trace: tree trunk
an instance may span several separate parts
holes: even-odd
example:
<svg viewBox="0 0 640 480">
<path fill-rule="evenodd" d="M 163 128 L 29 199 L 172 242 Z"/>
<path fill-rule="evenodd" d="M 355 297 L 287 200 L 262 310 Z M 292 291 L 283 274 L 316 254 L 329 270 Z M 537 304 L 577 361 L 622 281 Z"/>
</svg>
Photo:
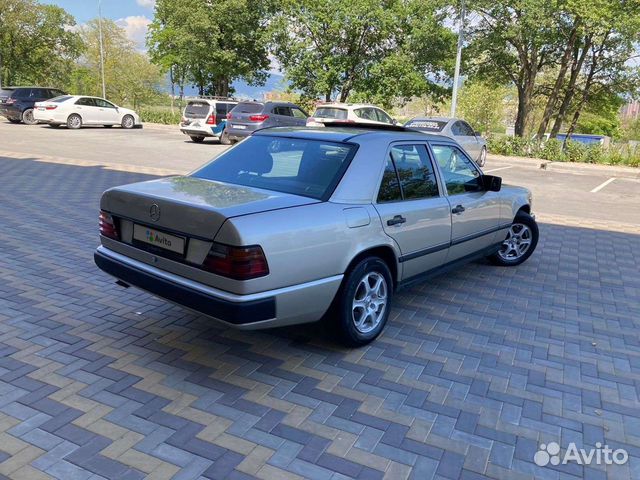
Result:
<svg viewBox="0 0 640 480">
<path fill-rule="evenodd" d="M 175 88 L 174 67 L 172 66 L 169 71 L 171 87 L 171 111 L 172 115 L 175 114 Z"/>
<path fill-rule="evenodd" d="M 563 124 L 574 96 L 575 96 L 576 86 L 579 75 L 581 71 L 588 52 L 591 47 L 592 36 L 587 36 L 585 40 L 583 48 L 580 53 L 576 52 L 572 66 L 571 73 L 568 86 L 561 105 L 550 134 L 550 138 L 556 138 Z"/>
<path fill-rule="evenodd" d="M 554 110 L 555 109 L 566 74 L 577 37 L 578 29 L 581 23 L 580 17 L 578 17 L 575 22 L 566 47 L 561 60 L 560 69 L 553 88 L 548 98 L 540 125 L 537 134 L 537 139 L 542 141 Z"/>
<path fill-rule="evenodd" d="M 331 102 L 331 91 L 330 91 L 325 94 L 325 102 Z"/>
<path fill-rule="evenodd" d="M 575 130 L 580 117 L 581 113 L 589 98 L 590 92 L 598 65 L 599 57 L 603 52 L 608 35 L 606 35 L 603 40 L 602 44 L 597 51 L 593 50 L 592 59 L 588 74 L 582 94 L 566 136 L 564 143 L 566 145 Z"/>
<path fill-rule="evenodd" d="M 524 74 L 526 79 L 518 85 L 518 106 L 514 131 L 515 135 L 519 137 L 524 136 L 526 128 L 528 116 L 530 112 L 535 84 L 535 72 L 528 72 Z"/>
</svg>

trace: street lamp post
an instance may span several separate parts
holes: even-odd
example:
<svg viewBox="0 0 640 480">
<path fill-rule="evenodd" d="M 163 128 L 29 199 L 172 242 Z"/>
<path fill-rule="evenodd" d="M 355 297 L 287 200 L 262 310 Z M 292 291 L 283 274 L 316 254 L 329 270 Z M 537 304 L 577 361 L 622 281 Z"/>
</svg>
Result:
<svg viewBox="0 0 640 480">
<path fill-rule="evenodd" d="M 101 4 L 101 0 L 98 0 L 98 11 L 99 15 L 98 19 L 99 23 L 99 37 L 100 59 L 101 72 L 102 90 L 102 97 L 106 99 L 106 86 L 105 82 L 104 61 L 103 36 L 102 27 Z"/>
<path fill-rule="evenodd" d="M 460 0 L 461 6 L 460 21 L 458 39 L 456 60 L 454 76 L 451 109 L 451 117 L 455 117 L 456 114 L 458 91 L 460 76 L 461 61 L 464 36 L 465 14 L 465 7 L 464 0 Z"/>
</svg>

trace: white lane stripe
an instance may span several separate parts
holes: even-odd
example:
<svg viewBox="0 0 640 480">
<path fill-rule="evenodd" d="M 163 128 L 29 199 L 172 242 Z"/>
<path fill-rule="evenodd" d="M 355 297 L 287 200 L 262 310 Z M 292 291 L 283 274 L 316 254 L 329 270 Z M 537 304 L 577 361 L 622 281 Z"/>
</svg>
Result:
<svg viewBox="0 0 640 480">
<path fill-rule="evenodd" d="M 513 168 L 513 166 L 511 165 L 508 166 L 503 167 L 487 170 L 483 170 L 484 173 L 489 173 L 498 171 Z"/>
<path fill-rule="evenodd" d="M 592 189 L 590 193 L 597 193 L 608 185 L 612 183 L 612 182 L 617 179 L 614 177 L 609 179 L 593 189 Z"/>
</svg>

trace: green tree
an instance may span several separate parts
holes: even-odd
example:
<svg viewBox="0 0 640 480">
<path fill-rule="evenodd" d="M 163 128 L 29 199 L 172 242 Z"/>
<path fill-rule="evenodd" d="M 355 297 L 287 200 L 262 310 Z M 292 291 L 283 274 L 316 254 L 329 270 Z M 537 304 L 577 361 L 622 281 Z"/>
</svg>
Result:
<svg viewBox="0 0 640 480">
<path fill-rule="evenodd" d="M 162 75 L 158 67 L 150 63 L 146 55 L 136 51 L 134 44 L 128 39 L 124 30 L 112 21 L 102 19 L 102 26 L 105 79 L 107 97 L 117 103 L 128 103 L 138 108 L 140 102 L 148 100 L 159 93 Z M 86 52 L 81 63 L 76 70 L 74 78 L 77 82 L 78 91 L 88 94 L 101 95 L 100 47 L 98 20 L 92 20 L 83 27 L 81 32 L 86 46 Z"/>
<path fill-rule="evenodd" d="M 443 27 L 445 11 L 440 0 L 336 0 L 329 2 L 310 0 L 284 0 L 270 25 L 273 35 L 273 52 L 292 87 L 311 99 L 321 97 L 328 101 L 334 98 L 344 102 L 353 94 L 355 98 L 378 102 L 387 106 L 397 98 L 406 99 L 432 91 L 443 91 L 436 81 L 446 79 L 446 73 L 451 72 L 454 53 L 454 39 L 451 31 Z"/>
<path fill-rule="evenodd" d="M 206 0 L 157 0 L 154 19 L 149 28 L 148 45 L 152 61 L 170 74 L 174 82 L 183 87 L 185 82 L 190 82 L 198 87 L 200 94 L 227 96 L 231 91 L 231 83 L 236 79 L 243 79 L 253 85 L 265 84 L 266 76 L 265 71 L 269 65 L 267 46 L 266 20 L 267 2 L 263 0 L 221 0 L 214 2 Z"/>
<path fill-rule="evenodd" d="M 463 118 L 473 126 L 473 128 L 485 134 L 499 131 L 504 132 L 505 128 L 504 122 L 505 118 L 506 103 L 509 92 L 509 87 L 481 82 L 471 82 L 464 85 L 460 92 L 458 107 L 460 117 Z"/>
<path fill-rule="evenodd" d="M 41 4 L 34 0 L 0 0 L 0 85 L 19 84 L 36 84 L 54 86 L 62 88 L 66 86 L 75 61 L 82 51 L 82 43 L 78 33 L 74 31 L 75 19 L 60 7 Z"/>
</svg>

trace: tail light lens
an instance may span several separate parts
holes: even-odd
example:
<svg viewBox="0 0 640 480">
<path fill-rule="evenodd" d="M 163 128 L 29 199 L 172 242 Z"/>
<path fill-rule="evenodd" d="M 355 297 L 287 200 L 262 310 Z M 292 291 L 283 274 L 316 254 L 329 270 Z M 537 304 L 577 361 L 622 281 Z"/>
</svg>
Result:
<svg viewBox="0 0 640 480">
<path fill-rule="evenodd" d="M 265 114 L 261 114 L 257 115 L 251 115 L 249 118 L 250 121 L 255 122 L 262 122 L 268 119 L 269 117 L 269 115 Z"/>
<path fill-rule="evenodd" d="M 8 98 L 5 103 L 5 104 L 10 105 L 12 105 L 16 103 L 17 101 L 16 99 L 12 98 Z"/>
<path fill-rule="evenodd" d="M 207 125 L 215 125 L 216 123 L 216 116 L 217 115 L 213 114 L 209 116 L 206 122 Z"/>
<path fill-rule="evenodd" d="M 228 120 L 231 120 L 232 118 L 232 114 L 230 112 L 226 115 L 226 119 Z"/>
<path fill-rule="evenodd" d="M 118 232 L 113 218 L 108 212 L 101 211 L 99 215 L 99 226 L 100 234 L 106 237 L 118 240 L 119 238 Z"/>
<path fill-rule="evenodd" d="M 54 110 L 58 107 L 56 106 L 45 106 L 45 109 L 48 110 Z"/>
<path fill-rule="evenodd" d="M 269 271 L 267 261 L 261 246 L 237 247 L 214 243 L 208 255 L 202 265 L 203 269 L 212 273 L 237 280 L 246 280 L 260 277 L 268 275 Z"/>
</svg>

